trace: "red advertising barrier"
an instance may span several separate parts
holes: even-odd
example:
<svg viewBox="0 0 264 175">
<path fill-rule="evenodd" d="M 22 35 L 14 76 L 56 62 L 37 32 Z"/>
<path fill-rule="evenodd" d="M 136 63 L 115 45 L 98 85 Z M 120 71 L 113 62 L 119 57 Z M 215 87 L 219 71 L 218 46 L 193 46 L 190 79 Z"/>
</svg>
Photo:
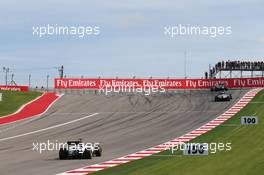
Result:
<svg viewBox="0 0 264 175">
<path fill-rule="evenodd" d="M 140 87 L 152 87 L 154 86 L 159 88 L 170 89 L 203 89 L 212 87 L 218 83 L 224 83 L 227 87 L 232 88 L 239 88 L 260 87 L 264 87 L 264 78 L 240 78 L 218 79 L 120 79 L 100 78 L 102 79 L 94 78 L 63 78 L 61 79 L 59 78 L 54 80 L 54 85 L 56 89 L 98 89 L 114 87 L 122 87 L 126 88 L 133 87 L 135 88 Z"/>
<path fill-rule="evenodd" d="M 0 90 L 4 90 L 17 91 L 21 91 L 25 92 L 28 91 L 28 86 L 0 86 Z"/>
</svg>

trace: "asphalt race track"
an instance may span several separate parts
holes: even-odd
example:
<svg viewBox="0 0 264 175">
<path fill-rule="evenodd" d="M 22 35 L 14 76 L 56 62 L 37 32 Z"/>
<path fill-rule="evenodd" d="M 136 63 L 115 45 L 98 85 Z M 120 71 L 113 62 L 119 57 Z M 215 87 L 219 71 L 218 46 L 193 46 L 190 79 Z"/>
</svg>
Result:
<svg viewBox="0 0 264 175">
<path fill-rule="evenodd" d="M 42 116 L 0 126 L 0 174 L 17 174 L 21 175 L 36 174 L 54 174 L 116 158 L 148 148 L 162 143 L 182 135 L 187 132 L 197 128 L 214 118 L 235 103 L 246 91 L 235 90 L 231 91 L 234 99 L 230 102 L 213 102 L 215 93 L 207 91 L 195 91 L 185 94 L 181 93 L 177 94 L 164 94 L 148 96 L 142 95 L 126 95 L 118 94 L 110 96 L 96 95 L 65 95 L 60 99 Z M 42 142 L 47 143 L 48 139 L 51 142 L 64 142 L 68 140 L 74 140 L 79 138 L 83 138 L 84 142 L 100 142 L 103 147 L 103 156 L 94 158 L 91 160 L 80 159 L 68 160 L 58 160 L 58 151 L 44 151 L 40 154 L 39 152 L 33 150 L 33 143 Z"/>
</svg>

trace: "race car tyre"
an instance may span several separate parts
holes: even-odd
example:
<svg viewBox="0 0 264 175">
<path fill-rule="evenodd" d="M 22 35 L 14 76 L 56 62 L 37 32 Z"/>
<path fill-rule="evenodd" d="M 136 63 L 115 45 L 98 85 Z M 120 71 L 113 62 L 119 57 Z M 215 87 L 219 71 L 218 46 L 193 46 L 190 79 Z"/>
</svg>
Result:
<svg viewBox="0 0 264 175">
<path fill-rule="evenodd" d="M 216 98 L 215 96 L 215 102 L 219 101 L 218 100 L 217 96 Z"/>
<path fill-rule="evenodd" d="M 102 156 L 102 148 L 100 147 L 99 149 L 95 151 L 95 156 L 100 157 Z"/>
<path fill-rule="evenodd" d="M 68 155 L 68 151 L 66 149 L 60 148 L 59 153 L 59 158 L 60 160 L 64 160 L 67 159 Z"/>
<path fill-rule="evenodd" d="M 83 153 L 83 158 L 86 159 L 92 159 L 92 151 L 87 149 L 85 149 Z"/>
</svg>

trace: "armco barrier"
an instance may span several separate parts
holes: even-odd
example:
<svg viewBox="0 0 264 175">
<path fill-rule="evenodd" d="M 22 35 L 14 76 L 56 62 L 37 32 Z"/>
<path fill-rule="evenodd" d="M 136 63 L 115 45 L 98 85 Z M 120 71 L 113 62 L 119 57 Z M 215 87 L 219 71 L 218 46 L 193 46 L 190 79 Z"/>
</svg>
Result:
<svg viewBox="0 0 264 175">
<path fill-rule="evenodd" d="M 83 175 L 91 173 L 119 165 L 126 163 L 146 157 L 166 150 L 178 144 L 188 142 L 197 137 L 208 132 L 209 131 L 223 123 L 237 113 L 247 105 L 261 89 L 262 88 L 257 88 L 259 89 L 254 89 L 248 92 L 234 105 L 220 116 L 195 130 L 192 131 L 179 137 L 167 142 L 142 151 L 112 160 L 93 165 L 91 165 L 81 168 L 73 170 L 58 174 L 59 175 Z"/>
</svg>

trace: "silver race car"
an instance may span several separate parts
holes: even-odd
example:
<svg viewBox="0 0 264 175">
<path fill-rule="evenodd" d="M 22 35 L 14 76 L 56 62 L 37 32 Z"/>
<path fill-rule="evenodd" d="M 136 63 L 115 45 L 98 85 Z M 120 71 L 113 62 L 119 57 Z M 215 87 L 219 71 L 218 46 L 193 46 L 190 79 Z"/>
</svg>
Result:
<svg viewBox="0 0 264 175">
<path fill-rule="evenodd" d="M 230 101 L 232 99 L 232 95 L 230 94 L 224 93 L 226 92 L 222 92 L 218 94 L 215 96 L 215 102 L 224 101 Z"/>
</svg>

